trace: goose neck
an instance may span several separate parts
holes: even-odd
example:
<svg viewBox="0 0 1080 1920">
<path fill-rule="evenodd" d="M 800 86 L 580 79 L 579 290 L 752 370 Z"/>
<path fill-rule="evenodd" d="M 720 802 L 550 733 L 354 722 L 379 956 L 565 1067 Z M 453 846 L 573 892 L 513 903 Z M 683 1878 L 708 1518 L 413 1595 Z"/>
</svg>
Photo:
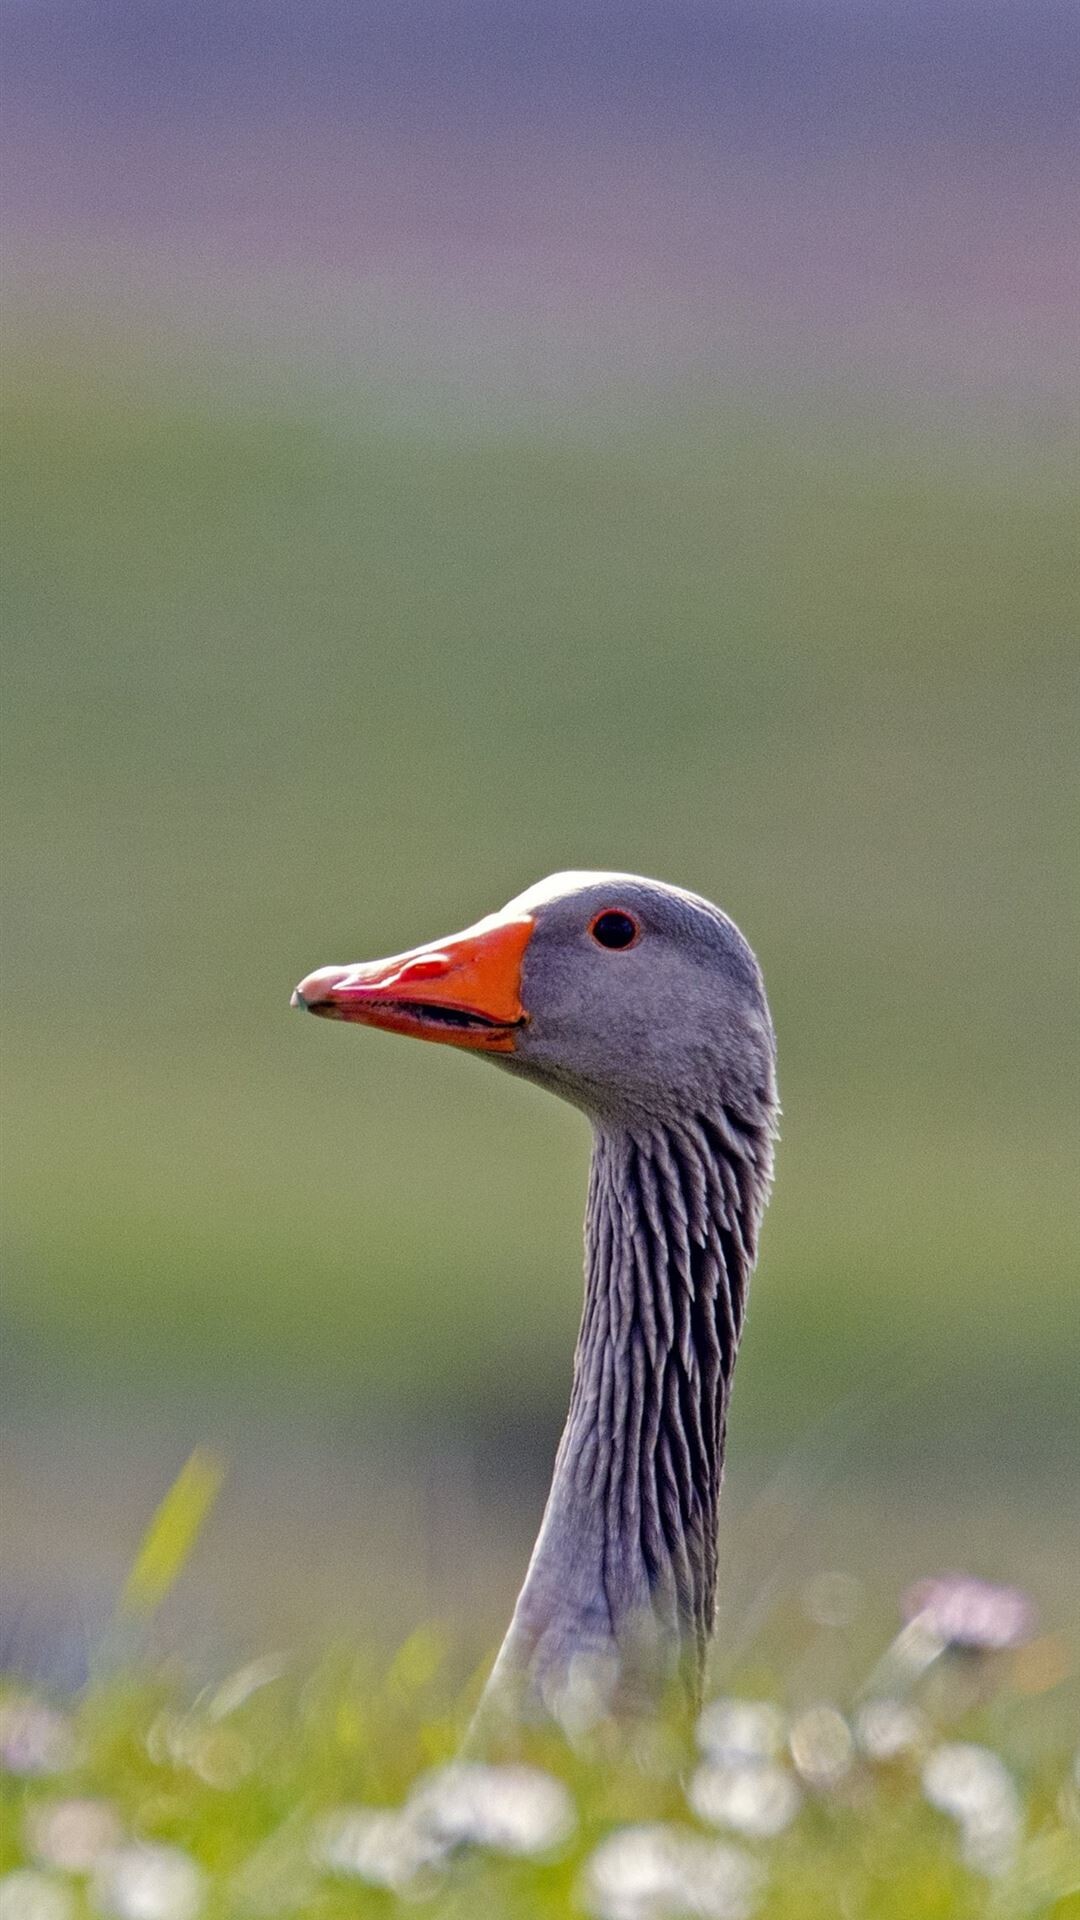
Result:
<svg viewBox="0 0 1080 1920">
<path fill-rule="evenodd" d="M 770 1134 L 725 1111 L 668 1124 L 596 1130 L 585 1227 L 586 1285 L 571 1399 L 544 1521 L 504 1653 L 558 1673 L 570 1650 L 624 1656 L 629 1646 L 648 1647 L 650 1664 L 681 1669 L 695 1691 L 699 1682 L 714 1608 L 717 1524 L 728 1401 L 771 1160 Z"/>
</svg>

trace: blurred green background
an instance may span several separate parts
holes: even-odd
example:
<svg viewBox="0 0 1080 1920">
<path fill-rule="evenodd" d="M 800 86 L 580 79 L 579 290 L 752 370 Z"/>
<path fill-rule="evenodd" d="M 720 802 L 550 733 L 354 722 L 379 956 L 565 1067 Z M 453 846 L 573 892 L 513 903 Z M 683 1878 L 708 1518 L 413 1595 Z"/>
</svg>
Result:
<svg viewBox="0 0 1080 1920">
<path fill-rule="evenodd" d="M 1075 474 L 1056 371 L 1015 347 L 1016 308 L 975 274 L 944 362 L 912 362 L 907 331 L 882 295 L 871 359 L 819 312 L 755 357 L 767 280 L 724 310 L 739 352 L 631 351 L 612 317 L 647 308 L 663 274 L 568 294 L 571 316 L 538 302 L 543 246 L 514 294 L 522 256 L 502 230 L 478 269 L 472 227 L 455 282 L 392 231 L 369 267 L 271 259 L 213 257 L 152 198 L 116 201 L 130 130 L 113 105 L 76 134 L 97 165 L 89 207 L 37 177 L 16 208 L 5 356 L 6 1320 L 9 1509 L 17 1577 L 38 1593 L 111 1578 L 187 1445 L 207 1440 L 241 1462 L 204 1577 L 295 1587 L 282 1619 L 442 1612 L 496 1626 L 522 1569 L 566 1399 L 579 1299 L 586 1128 L 572 1112 L 456 1054 L 288 1017 L 290 987 L 314 965 L 387 953 L 467 923 L 549 870 L 577 865 L 637 869 L 703 890 L 736 917 L 762 958 L 779 1035 L 784 1134 L 734 1405 L 731 1510 L 738 1517 L 783 1461 L 809 1557 L 911 1566 L 939 1551 L 1064 1595 L 1077 1470 L 1075 1152 Z M 818 183 L 819 214 L 840 207 L 858 152 Z M 191 144 L 156 148 L 158 173 L 195 174 Z M 571 209 L 599 220 L 605 201 L 585 167 Z M 985 373 L 989 321 L 1005 301 L 1005 358 Z M 25 83 L 37 136 L 55 104 Z M 236 201 L 235 155 L 221 149 L 222 199 Z"/>
</svg>

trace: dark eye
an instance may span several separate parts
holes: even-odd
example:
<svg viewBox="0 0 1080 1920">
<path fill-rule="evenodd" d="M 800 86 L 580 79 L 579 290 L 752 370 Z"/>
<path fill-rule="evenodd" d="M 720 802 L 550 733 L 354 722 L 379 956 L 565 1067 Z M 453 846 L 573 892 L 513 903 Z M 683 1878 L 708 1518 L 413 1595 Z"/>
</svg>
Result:
<svg viewBox="0 0 1080 1920">
<path fill-rule="evenodd" d="M 630 914 L 618 909 L 609 909 L 601 912 L 591 924 L 590 931 L 597 943 L 607 949 L 618 950 L 627 948 L 635 942 L 639 934 L 638 924 Z"/>
</svg>

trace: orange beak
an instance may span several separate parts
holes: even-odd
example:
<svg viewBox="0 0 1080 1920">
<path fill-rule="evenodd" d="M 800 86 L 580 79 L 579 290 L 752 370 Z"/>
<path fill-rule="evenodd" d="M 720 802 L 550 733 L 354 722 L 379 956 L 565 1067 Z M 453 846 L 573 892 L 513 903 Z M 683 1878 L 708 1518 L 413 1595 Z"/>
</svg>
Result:
<svg viewBox="0 0 1080 1920">
<path fill-rule="evenodd" d="M 522 958 L 535 926 L 531 916 L 494 916 L 461 933 L 385 960 L 319 969 L 302 980 L 292 996 L 291 1004 L 324 1017 L 363 1024 L 474 1050 L 512 1052 L 516 1033 L 528 1019 L 520 998 Z"/>
</svg>

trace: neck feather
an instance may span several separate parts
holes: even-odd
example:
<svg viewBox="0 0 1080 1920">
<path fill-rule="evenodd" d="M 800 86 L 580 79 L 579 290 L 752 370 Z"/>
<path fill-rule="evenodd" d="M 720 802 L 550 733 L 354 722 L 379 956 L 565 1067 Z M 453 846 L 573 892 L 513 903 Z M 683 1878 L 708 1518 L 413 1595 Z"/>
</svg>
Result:
<svg viewBox="0 0 1080 1920">
<path fill-rule="evenodd" d="M 650 1666 L 680 1670 L 693 1692 L 698 1689 L 714 1609 L 717 1522 L 728 1400 L 760 1225 L 771 1176 L 771 1129 L 724 1109 L 671 1124 L 596 1132 L 586 1219 L 586 1288 L 569 1411 L 541 1533 L 496 1674 L 525 1672 L 543 1700 L 561 1685 L 577 1654 L 626 1657 L 647 1643 Z"/>
</svg>

